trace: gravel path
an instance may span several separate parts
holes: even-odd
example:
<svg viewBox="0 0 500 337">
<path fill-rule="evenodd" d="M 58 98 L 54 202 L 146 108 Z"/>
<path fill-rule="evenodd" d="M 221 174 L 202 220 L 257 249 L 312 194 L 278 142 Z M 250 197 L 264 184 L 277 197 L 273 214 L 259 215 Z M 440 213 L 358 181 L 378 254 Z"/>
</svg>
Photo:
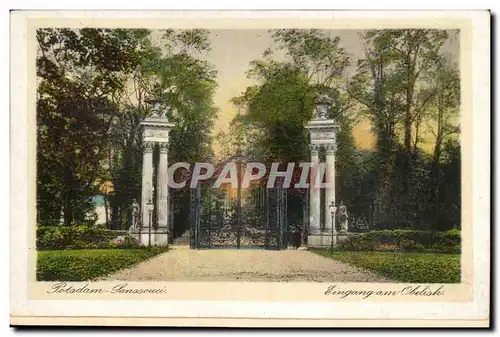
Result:
<svg viewBox="0 0 500 337">
<path fill-rule="evenodd" d="M 272 281 L 276 282 L 301 281 L 324 282 L 391 282 L 390 280 L 377 276 L 370 272 L 305 251 L 293 250 L 274 251 L 260 250 L 224 250 L 220 249 L 204 250 L 192 250 L 187 246 L 173 246 L 169 252 L 162 254 L 131 268 L 120 271 L 107 277 L 106 280 L 147 281 Z"/>
</svg>

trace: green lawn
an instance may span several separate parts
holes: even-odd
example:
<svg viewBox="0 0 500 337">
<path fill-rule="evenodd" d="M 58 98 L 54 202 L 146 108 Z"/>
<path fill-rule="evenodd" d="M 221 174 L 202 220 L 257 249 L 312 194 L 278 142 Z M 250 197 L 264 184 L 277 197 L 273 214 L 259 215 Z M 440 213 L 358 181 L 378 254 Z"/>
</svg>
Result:
<svg viewBox="0 0 500 337">
<path fill-rule="evenodd" d="M 152 248 L 150 249 L 99 249 L 77 250 L 60 250 L 38 251 L 37 258 L 37 268 L 36 275 L 38 281 L 82 281 L 94 279 L 124 268 L 130 267 L 138 263 L 151 257 L 166 251 L 166 248 Z"/>
<path fill-rule="evenodd" d="M 348 251 L 337 251 L 319 250 L 314 253 L 359 267 L 369 269 L 380 275 L 395 281 L 413 283 L 460 283 L 460 254 L 451 254 L 391 252 L 370 252 Z"/>
</svg>

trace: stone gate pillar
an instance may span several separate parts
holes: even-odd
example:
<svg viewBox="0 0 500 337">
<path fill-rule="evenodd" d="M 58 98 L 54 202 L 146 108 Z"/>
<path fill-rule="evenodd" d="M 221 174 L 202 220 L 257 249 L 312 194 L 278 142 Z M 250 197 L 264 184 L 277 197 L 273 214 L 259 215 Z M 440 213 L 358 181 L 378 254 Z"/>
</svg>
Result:
<svg viewBox="0 0 500 337">
<path fill-rule="evenodd" d="M 141 123 L 144 133 L 143 143 L 144 147 L 143 161 L 142 182 L 141 215 L 141 228 L 130 233 L 140 241 L 141 245 L 164 246 L 168 245 L 168 237 L 169 233 L 168 222 L 169 203 L 168 196 L 168 157 L 169 131 L 173 128 L 174 124 L 169 122 L 166 114 L 166 110 L 160 112 L 160 102 L 151 100 L 149 103 L 153 104 L 153 108 L 150 116 L 144 119 Z M 157 195 L 156 210 L 151 210 L 157 214 L 157 227 L 154 223 L 150 225 L 148 204 L 153 203 L 153 186 L 157 185 Z M 153 152 L 157 143 L 160 152 L 156 185 L 153 181 Z"/>
<path fill-rule="evenodd" d="M 333 119 L 328 119 L 330 104 L 328 97 L 323 96 L 317 101 L 314 119 L 304 127 L 309 130 L 310 136 L 311 159 L 313 167 L 318 165 L 320 161 L 318 154 L 320 148 L 325 149 L 324 177 L 320 176 L 318 184 L 322 188 L 315 187 L 316 183 L 315 179 L 314 170 L 311 171 L 311 176 L 309 188 L 310 194 L 310 229 L 308 237 L 308 247 L 330 247 L 332 244 L 332 236 L 334 246 L 336 243 L 336 238 L 329 206 L 332 201 L 335 201 L 335 163 L 336 135 L 340 129 Z M 320 215 L 321 211 L 320 198 L 321 193 L 324 193 L 323 224 L 323 228 L 320 223 Z M 331 234 L 333 229 L 334 235 Z"/>
</svg>

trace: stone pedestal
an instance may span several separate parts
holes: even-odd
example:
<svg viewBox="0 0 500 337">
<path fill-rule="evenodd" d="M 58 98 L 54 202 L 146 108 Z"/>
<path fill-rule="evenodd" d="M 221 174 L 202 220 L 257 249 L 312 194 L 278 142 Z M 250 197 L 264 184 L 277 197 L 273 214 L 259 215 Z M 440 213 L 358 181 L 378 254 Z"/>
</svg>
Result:
<svg viewBox="0 0 500 337">
<path fill-rule="evenodd" d="M 152 230 L 151 233 L 151 246 L 168 246 L 168 231 L 166 230 L 159 229 L 157 230 Z M 140 244 L 143 246 L 148 246 L 150 242 L 149 233 L 147 229 L 142 229 L 140 235 Z"/>
<path fill-rule="evenodd" d="M 331 233 L 325 232 L 321 232 L 323 233 L 316 234 L 312 234 L 308 236 L 308 248 L 330 248 L 332 245 L 332 237 Z M 333 244 L 335 248 L 337 244 L 337 239 L 335 234 L 333 237 Z"/>
<path fill-rule="evenodd" d="M 317 235 L 312 234 L 308 236 L 308 248 L 325 249 L 332 247 L 332 237 L 331 232 L 323 232 Z M 340 243 L 346 240 L 349 236 L 354 233 L 344 233 L 338 232 L 333 235 L 333 248 L 337 248 Z"/>
<path fill-rule="evenodd" d="M 159 229 L 155 230 L 152 228 L 150 233 L 148 228 L 142 228 L 142 229 L 131 231 L 131 237 L 138 241 L 141 246 L 159 246 L 161 247 L 168 246 L 169 234 L 167 230 L 163 229 Z M 150 238 L 151 235 L 151 240 Z"/>
</svg>

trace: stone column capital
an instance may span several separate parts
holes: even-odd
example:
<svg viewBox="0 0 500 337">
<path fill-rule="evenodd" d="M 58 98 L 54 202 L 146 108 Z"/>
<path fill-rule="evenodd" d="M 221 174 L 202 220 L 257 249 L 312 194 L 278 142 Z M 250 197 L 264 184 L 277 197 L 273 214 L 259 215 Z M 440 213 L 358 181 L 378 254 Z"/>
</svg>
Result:
<svg viewBox="0 0 500 337">
<path fill-rule="evenodd" d="M 164 142 L 160 142 L 162 143 L 159 143 L 160 154 L 168 154 L 169 147 L 169 143 Z"/>
<path fill-rule="evenodd" d="M 316 156 L 319 154 L 320 146 L 321 145 L 312 144 L 308 146 L 310 147 L 309 148 L 311 152 L 311 155 Z"/>
<path fill-rule="evenodd" d="M 326 153 L 326 155 L 334 155 L 336 153 L 337 149 L 337 144 L 335 143 L 331 143 L 333 144 L 329 144 L 325 145 Z"/>
<path fill-rule="evenodd" d="M 156 143 L 149 141 L 145 141 L 144 143 L 143 141 L 144 149 L 144 153 L 152 153 L 154 148 L 154 144 Z"/>
</svg>

